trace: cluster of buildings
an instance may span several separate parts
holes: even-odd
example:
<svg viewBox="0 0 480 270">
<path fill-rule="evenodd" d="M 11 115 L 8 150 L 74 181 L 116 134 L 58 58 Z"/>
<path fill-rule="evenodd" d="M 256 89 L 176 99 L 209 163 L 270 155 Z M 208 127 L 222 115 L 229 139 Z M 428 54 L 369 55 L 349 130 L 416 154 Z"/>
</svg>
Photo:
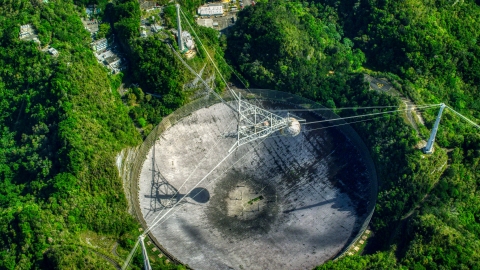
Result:
<svg viewBox="0 0 480 270">
<path fill-rule="evenodd" d="M 96 39 L 96 35 L 99 30 L 99 26 L 100 22 L 92 16 L 100 12 L 100 9 L 95 7 L 94 5 L 91 5 L 86 8 L 86 13 L 90 18 L 87 20 L 82 20 L 83 23 L 86 30 L 90 32 L 92 41 L 90 45 L 93 51 L 94 55 L 99 63 L 106 67 L 113 74 L 117 73 L 124 69 L 125 65 L 124 66 L 125 61 L 114 50 L 115 46 L 112 47 L 112 43 L 111 45 L 106 38 Z"/>
<path fill-rule="evenodd" d="M 152 19 L 153 23 L 148 23 L 146 19 L 142 19 L 141 24 L 141 37 L 146 37 L 150 35 L 155 33 L 159 33 L 164 27 L 160 25 L 155 22 L 154 16 L 152 16 Z"/>
<path fill-rule="evenodd" d="M 217 30 L 222 31 L 234 25 L 236 16 L 239 7 L 243 8 L 243 0 L 223 0 L 222 3 L 213 3 L 201 6 L 197 10 L 197 24 L 206 27 L 212 28 Z M 249 4 L 255 2 L 250 0 L 245 0 L 245 2 Z"/>
<path fill-rule="evenodd" d="M 120 72 L 123 68 L 122 63 L 122 59 L 116 54 L 110 50 L 105 50 L 98 53 L 95 54 L 95 55 L 99 63 L 100 62 L 101 63 L 110 70 L 114 74 Z"/>
<path fill-rule="evenodd" d="M 86 14 L 90 17 L 92 17 L 92 16 L 97 14 L 100 13 L 101 9 L 100 8 L 96 8 L 95 5 L 90 5 L 88 6 L 87 6 L 85 10 Z"/>
<path fill-rule="evenodd" d="M 19 39 L 25 41 L 33 41 L 38 44 L 40 44 L 41 43 L 32 24 L 24 24 L 26 25 L 21 25 L 20 28 Z M 59 55 L 59 51 L 54 48 L 50 46 L 44 47 L 46 48 L 40 49 L 44 52 L 48 52 L 51 55 L 55 57 Z"/>
<path fill-rule="evenodd" d="M 124 69 L 122 58 L 116 53 L 110 49 L 108 42 L 106 38 L 102 38 L 91 43 L 91 45 L 98 62 L 102 64 L 110 70 L 113 75 L 119 72 Z"/>
<path fill-rule="evenodd" d="M 97 32 L 99 31 L 100 22 L 93 16 L 101 12 L 100 8 L 98 8 L 94 5 L 90 5 L 86 7 L 85 11 L 88 17 L 88 20 L 82 20 L 83 23 L 86 30 L 90 32 L 92 41 L 90 45 L 93 51 L 94 55 L 99 63 L 106 67 L 113 74 L 117 73 L 124 69 L 124 59 L 119 56 L 111 45 L 106 38 L 96 39 Z"/>
<path fill-rule="evenodd" d="M 211 3 L 206 5 L 200 6 L 197 10 L 198 15 L 204 17 L 209 17 L 213 16 L 217 17 L 220 16 L 224 16 L 229 13 L 228 12 L 232 13 L 236 13 L 237 12 L 239 7 L 243 10 L 244 6 L 243 0 L 226 0 L 221 3 L 217 2 L 218 3 Z M 247 5 L 251 5 L 250 4 L 254 5 L 256 1 L 246 0 Z"/>
<path fill-rule="evenodd" d="M 140 9 L 144 10 L 148 11 L 147 12 L 152 10 L 156 8 L 160 8 L 156 2 L 155 1 L 151 1 L 139 0 L 140 8 Z"/>
<path fill-rule="evenodd" d="M 140 24 L 141 29 L 140 34 L 144 38 L 156 33 L 160 33 L 163 28 L 164 22 L 162 18 L 164 13 L 164 7 L 160 5 L 154 1 L 149 1 L 139 0 L 140 6 L 143 12 L 142 18 Z"/>
<path fill-rule="evenodd" d="M 32 40 L 37 43 L 41 43 L 40 42 L 32 25 L 33 24 L 24 24 L 26 25 L 21 25 L 20 28 L 19 39 L 23 40 L 28 41 Z"/>
<path fill-rule="evenodd" d="M 195 49 L 195 44 L 193 39 L 191 35 L 188 31 L 182 31 L 181 38 L 182 42 L 184 46 L 184 50 L 186 51 Z M 176 36 L 177 42 L 178 40 L 178 30 L 176 29 L 171 29 L 172 33 Z"/>
</svg>

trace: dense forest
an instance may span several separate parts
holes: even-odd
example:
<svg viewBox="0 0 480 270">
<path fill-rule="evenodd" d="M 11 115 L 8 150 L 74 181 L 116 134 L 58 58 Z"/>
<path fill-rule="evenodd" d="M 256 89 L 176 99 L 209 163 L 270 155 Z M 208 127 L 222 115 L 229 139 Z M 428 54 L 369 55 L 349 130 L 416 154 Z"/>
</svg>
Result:
<svg viewBox="0 0 480 270">
<path fill-rule="evenodd" d="M 194 75 L 189 72 L 175 56 L 168 45 L 178 49 L 174 36 L 169 30 L 157 35 L 153 35 L 146 38 L 139 38 L 140 32 L 141 11 L 137 0 L 121 0 L 106 6 L 104 20 L 108 21 L 112 27 L 114 36 L 116 35 L 130 64 L 124 81 L 137 82 L 123 98 L 131 106 L 130 115 L 139 128 L 143 128 L 143 135 L 146 136 L 153 126 L 159 123 L 162 117 L 169 114 L 193 98 L 198 96 L 198 87 L 190 90 L 185 88 L 185 84 L 193 80 Z M 217 38 L 217 31 L 209 28 L 197 26 L 191 15 L 188 11 L 186 16 L 198 35 L 199 39 L 208 45 L 207 49 L 214 55 L 216 64 L 221 70 L 224 77 L 228 79 L 231 72 L 224 60 L 222 46 L 225 46 L 225 38 L 221 39 Z M 198 71 L 205 67 L 204 76 L 213 75 L 214 71 L 212 65 L 207 63 L 207 57 L 203 49 L 198 46 L 197 56 L 187 62 Z M 167 5 L 163 10 L 164 14 L 162 18 L 166 29 L 177 28 L 176 13 L 174 5 Z M 189 11 L 194 11 L 201 2 L 185 1 L 183 8 Z M 220 92 L 225 86 L 222 80 L 216 75 L 213 88 Z M 164 4 L 165 1 L 159 1 L 158 4 Z"/>
<path fill-rule="evenodd" d="M 104 268 L 110 265 L 95 253 L 85 242 L 84 234 L 92 232 L 116 239 L 126 239 L 136 233 L 138 224 L 125 210 L 127 205 L 118 172 L 114 166 L 117 153 L 124 147 L 138 144 L 141 139 L 128 115 L 128 111 L 111 85 L 111 79 L 106 70 L 97 63 L 89 47 L 90 37 L 83 27 L 78 15 L 81 10 L 68 2 L 53 2 L 42 4 L 32 1 L 2 1 L 0 25 L 0 125 L 1 129 L 0 166 L 0 269 L 20 269 L 43 268 L 47 269 Z M 19 25 L 32 24 L 37 31 L 41 44 L 19 40 Z M 41 49 L 49 45 L 57 49 L 59 54 L 56 58 Z"/>
<path fill-rule="evenodd" d="M 119 243 L 118 253 L 125 258 L 139 233 L 139 224 L 127 211 L 127 203 L 115 163 L 115 157 L 123 148 L 137 145 L 162 118 L 198 95 L 199 89 L 185 90 L 193 77 L 172 52 L 168 44 L 177 47 L 172 34 L 140 38 L 141 9 L 137 0 L 100 1 L 80 0 L 54 1 L 0 0 L 0 269 L 106 269 L 113 266 L 103 258 L 115 242 Z M 443 102 L 479 123 L 480 116 L 480 29 L 476 26 L 480 18 L 479 1 L 398 1 L 376 0 L 315 1 L 309 2 L 272 0 L 262 1 L 239 12 L 237 22 L 226 37 L 211 29 L 195 26 L 199 36 L 196 40 L 204 43 L 227 80 L 232 76 L 225 59 L 253 86 L 291 92 L 311 99 L 332 108 L 379 105 L 384 106 L 402 105 L 398 98 L 370 90 L 364 81 L 364 73 L 388 78 L 401 94 L 420 105 Z M 429 156 L 422 153 L 416 146 L 427 137 L 436 115 L 436 109 L 424 112 L 426 125 L 417 132 L 399 115 L 392 115 L 353 125 L 368 146 L 377 168 L 380 183 L 376 210 L 370 226 L 374 233 L 362 255 L 349 256 L 321 265 L 318 269 L 406 268 L 411 269 L 475 269 L 480 263 L 480 134 L 448 111 L 443 117 L 435 153 Z M 97 18 L 103 21 L 98 35 L 117 41 L 128 62 L 128 67 L 123 74 L 111 75 L 94 57 L 89 44 L 92 40 L 80 20 L 89 4 L 96 4 L 101 11 Z M 204 78 L 214 75 L 214 68 L 207 64 L 204 48 L 198 47 L 197 57 L 188 62 L 197 70 L 205 68 Z M 20 25 L 32 24 L 41 43 L 19 40 Z M 204 1 L 181 1 L 192 26 L 195 8 Z M 168 29 L 176 26 L 174 6 L 167 6 L 163 18 Z M 225 84 L 216 75 L 213 79 L 215 91 L 223 91 Z M 52 56 L 45 51 L 50 45 L 59 51 L 59 56 Z M 337 110 L 338 115 L 347 116 L 362 112 Z M 159 261 L 154 268 L 176 269 Z M 122 83 L 127 90 L 122 97 L 117 90 Z M 139 253 L 134 260 L 133 268 L 142 263 Z"/>
<path fill-rule="evenodd" d="M 227 56 L 253 85 L 292 92 L 320 102 L 334 108 L 338 107 L 399 104 L 399 99 L 369 90 L 363 82 L 363 73 L 387 77 L 393 81 L 400 92 L 420 104 L 443 101 L 466 115 L 478 118 L 478 88 L 475 84 L 478 79 L 478 30 L 468 22 L 478 20 L 480 8 L 474 1 L 460 3 L 456 6 L 415 2 L 373 1 L 333 1 L 303 2 L 264 1 L 242 12 L 228 41 Z M 480 153 L 480 134 L 450 113 L 443 116 L 438 142 L 446 151 L 440 148 L 431 156 L 425 156 L 415 146 L 429 134 L 424 128 L 419 134 L 398 115 L 354 125 L 370 149 L 378 171 L 380 184 L 376 211 L 370 225 L 375 233 L 365 250 L 365 256 L 346 257 L 323 265 L 318 269 L 395 268 L 436 269 L 440 267 L 469 269 L 477 267 L 480 259 L 477 250 L 480 244 L 478 231 L 480 215 L 478 190 Z M 436 111 L 426 111 L 427 127 L 431 127 Z M 470 20 L 460 20 L 451 13 L 460 15 Z M 443 165 L 448 158 L 448 168 L 442 172 Z M 348 116 L 347 112 L 338 111 L 339 115 Z"/>
</svg>

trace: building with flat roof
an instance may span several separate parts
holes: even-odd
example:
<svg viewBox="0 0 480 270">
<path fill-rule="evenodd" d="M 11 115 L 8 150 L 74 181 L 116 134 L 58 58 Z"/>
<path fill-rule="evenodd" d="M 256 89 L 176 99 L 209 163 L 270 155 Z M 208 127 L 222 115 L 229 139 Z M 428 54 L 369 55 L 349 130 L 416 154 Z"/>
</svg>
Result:
<svg viewBox="0 0 480 270">
<path fill-rule="evenodd" d="M 219 4 L 221 5 L 216 4 L 218 5 L 214 5 L 202 6 L 197 9 L 198 14 L 201 16 L 206 16 L 219 15 L 223 15 L 224 11 L 223 10 L 223 5 Z"/>
<path fill-rule="evenodd" d="M 29 36 L 31 34 L 28 32 L 22 32 L 24 33 L 20 33 L 19 36 L 20 39 L 24 38 Z"/>
<path fill-rule="evenodd" d="M 151 26 L 151 31 L 155 33 L 160 32 L 163 28 L 163 27 L 157 24 L 155 24 Z"/>
<path fill-rule="evenodd" d="M 105 65 L 109 65 L 116 62 L 120 61 L 120 59 L 117 55 L 113 55 L 113 54 L 105 58 L 104 59 L 103 61 Z"/>
<path fill-rule="evenodd" d="M 110 69 L 113 74 L 115 74 L 122 70 L 122 62 L 121 58 L 116 55 L 111 55 L 107 57 L 106 57 L 103 62 L 106 67 Z"/>
<path fill-rule="evenodd" d="M 108 42 L 106 38 L 102 38 L 104 39 L 101 39 L 91 43 L 92 47 L 95 52 L 101 51 L 107 48 L 108 44 Z"/>
<path fill-rule="evenodd" d="M 201 18 L 197 19 L 197 24 L 201 26 L 213 28 L 213 20 L 211 19 L 199 19 Z"/>
<path fill-rule="evenodd" d="M 195 48 L 195 45 L 192 37 L 190 33 L 186 31 L 182 31 L 182 39 L 185 45 L 188 50 L 191 50 Z"/>
<path fill-rule="evenodd" d="M 52 56 L 58 56 L 59 53 L 55 48 L 51 47 L 47 50 Z"/>
<path fill-rule="evenodd" d="M 30 32 L 32 27 L 32 25 L 30 24 L 24 24 L 26 25 L 22 25 L 20 26 L 20 30 L 21 34 L 23 32 Z"/>
<path fill-rule="evenodd" d="M 152 11 L 155 6 L 156 6 L 156 2 L 154 1 L 139 1 L 140 3 L 140 8 L 144 10 L 150 11 L 152 8 Z"/>
<path fill-rule="evenodd" d="M 193 50 L 195 47 L 195 43 L 191 35 L 188 31 L 182 31 L 181 38 L 186 50 Z M 178 39 L 178 31 L 175 29 L 171 29 L 171 31 Z"/>
<path fill-rule="evenodd" d="M 30 36 L 32 31 L 33 31 L 32 26 L 31 24 L 20 25 L 20 29 L 19 38 L 21 39 Z"/>
<path fill-rule="evenodd" d="M 111 62 L 108 66 L 112 72 L 114 74 L 115 74 L 119 72 L 123 69 L 122 64 L 122 63 L 121 59 L 117 59 L 116 61 Z"/>
</svg>

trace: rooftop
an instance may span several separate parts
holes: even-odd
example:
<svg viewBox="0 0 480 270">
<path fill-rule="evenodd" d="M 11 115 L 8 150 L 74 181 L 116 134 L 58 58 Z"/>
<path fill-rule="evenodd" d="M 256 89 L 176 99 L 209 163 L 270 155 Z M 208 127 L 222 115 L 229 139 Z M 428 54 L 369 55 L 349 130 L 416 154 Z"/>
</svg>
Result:
<svg viewBox="0 0 480 270">
<path fill-rule="evenodd" d="M 20 25 L 19 39 L 26 41 L 32 41 L 32 40 L 37 43 L 41 43 L 40 42 L 37 35 L 33 25 L 31 24 Z"/>
<path fill-rule="evenodd" d="M 55 49 L 56 48 L 51 47 L 47 50 L 51 55 L 56 56 L 60 53 Z"/>
<path fill-rule="evenodd" d="M 121 59 L 119 57 L 115 55 L 113 55 L 106 57 L 104 60 L 104 61 L 107 65 L 118 61 Z"/>
<path fill-rule="evenodd" d="M 208 6 L 202 6 L 197 9 L 198 14 L 204 16 L 218 15 L 222 15 L 223 13 L 223 5 L 210 5 Z"/>
<path fill-rule="evenodd" d="M 151 31 L 156 32 L 158 32 L 163 29 L 163 27 L 159 25 L 155 24 L 151 26 Z"/>
<path fill-rule="evenodd" d="M 203 19 L 199 18 L 198 20 L 197 18 L 197 24 L 201 26 L 213 28 L 213 20 L 211 19 Z"/>
</svg>

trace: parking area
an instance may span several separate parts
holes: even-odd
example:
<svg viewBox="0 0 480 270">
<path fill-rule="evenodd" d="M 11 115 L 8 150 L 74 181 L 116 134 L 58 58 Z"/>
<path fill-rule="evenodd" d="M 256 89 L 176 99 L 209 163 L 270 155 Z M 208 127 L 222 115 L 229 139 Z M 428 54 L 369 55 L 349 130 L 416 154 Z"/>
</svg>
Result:
<svg viewBox="0 0 480 270">
<path fill-rule="evenodd" d="M 225 29 L 233 25 L 237 18 L 236 13 L 226 13 L 228 14 L 224 16 L 220 16 L 212 18 L 213 22 L 214 22 L 214 26 L 213 28 L 220 31 Z"/>
<path fill-rule="evenodd" d="M 90 20 L 86 20 L 82 19 L 82 22 L 86 30 L 90 32 L 93 35 L 98 32 L 99 28 L 99 21 L 95 19 Z"/>
<path fill-rule="evenodd" d="M 252 0 L 243 0 L 243 4 L 245 7 L 251 5 L 252 5 Z M 241 6 L 242 5 L 242 1 L 240 1 Z"/>
</svg>

